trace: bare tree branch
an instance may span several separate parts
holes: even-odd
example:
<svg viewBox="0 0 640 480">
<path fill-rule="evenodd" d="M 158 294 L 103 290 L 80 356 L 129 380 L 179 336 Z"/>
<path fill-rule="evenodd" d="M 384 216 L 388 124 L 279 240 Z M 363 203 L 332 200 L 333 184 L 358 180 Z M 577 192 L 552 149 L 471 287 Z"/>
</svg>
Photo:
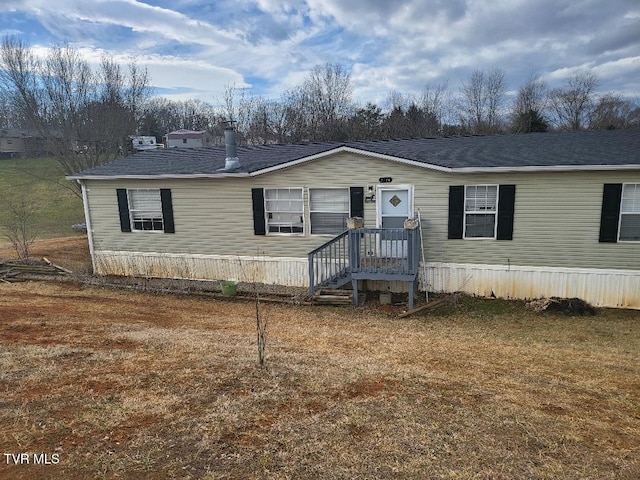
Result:
<svg viewBox="0 0 640 480">
<path fill-rule="evenodd" d="M 588 118 L 593 107 L 593 96 L 599 82 L 598 77 L 593 73 L 584 71 L 576 73 L 570 77 L 564 87 L 554 89 L 550 92 L 549 103 L 553 120 L 556 126 L 561 129 L 572 130 L 579 130 L 585 127 L 588 123 Z"/>
</svg>

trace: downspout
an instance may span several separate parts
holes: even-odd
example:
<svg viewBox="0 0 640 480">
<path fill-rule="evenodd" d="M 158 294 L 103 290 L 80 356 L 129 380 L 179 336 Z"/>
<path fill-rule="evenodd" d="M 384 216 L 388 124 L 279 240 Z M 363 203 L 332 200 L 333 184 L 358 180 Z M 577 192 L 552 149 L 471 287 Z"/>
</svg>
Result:
<svg viewBox="0 0 640 480">
<path fill-rule="evenodd" d="M 92 263 L 92 270 L 95 275 L 96 272 L 96 266 L 94 244 L 93 235 L 90 217 L 89 203 L 86 185 L 83 180 L 77 180 L 81 187 L 85 217 L 85 221 L 87 232 L 89 247 L 90 254 Z"/>
</svg>

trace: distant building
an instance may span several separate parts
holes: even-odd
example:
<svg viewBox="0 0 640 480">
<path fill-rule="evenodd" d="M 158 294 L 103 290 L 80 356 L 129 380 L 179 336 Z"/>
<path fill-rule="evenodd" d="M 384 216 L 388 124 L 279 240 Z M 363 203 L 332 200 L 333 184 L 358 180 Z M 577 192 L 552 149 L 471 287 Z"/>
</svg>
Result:
<svg viewBox="0 0 640 480">
<path fill-rule="evenodd" d="M 16 157 L 20 158 L 37 156 L 42 155 L 45 150 L 45 140 L 34 131 L 26 129 L 0 129 L 0 157 L 5 158 L 11 158 Z"/>
<path fill-rule="evenodd" d="M 206 131 L 196 131 L 181 129 L 176 131 L 168 133 L 164 138 L 165 147 L 170 148 L 196 148 L 209 146 L 210 142 Z"/>
<path fill-rule="evenodd" d="M 132 146 L 133 150 L 139 151 L 144 150 L 153 150 L 159 148 L 163 148 L 163 145 L 156 143 L 156 139 L 155 136 L 133 136 L 129 138 L 131 138 L 132 142 Z"/>
</svg>

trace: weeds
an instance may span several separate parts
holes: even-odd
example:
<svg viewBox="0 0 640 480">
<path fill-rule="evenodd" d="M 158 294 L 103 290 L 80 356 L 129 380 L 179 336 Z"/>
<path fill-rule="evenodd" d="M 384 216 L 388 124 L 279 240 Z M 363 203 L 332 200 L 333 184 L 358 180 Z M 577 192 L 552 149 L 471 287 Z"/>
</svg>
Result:
<svg viewBox="0 0 640 480">
<path fill-rule="evenodd" d="M 256 303 L 119 291 L 51 283 L 0 284 L 0 389 L 2 396 L 0 447 L 4 452 L 61 450 L 60 463 L 50 475 L 59 478 L 354 478 L 587 478 L 634 479 L 640 477 L 639 443 L 640 312 L 600 310 L 595 318 L 539 315 L 524 309 L 521 303 L 498 300 L 462 299 L 408 319 L 395 320 L 360 309 L 277 305 L 269 309 L 269 368 L 255 369 L 256 323 L 246 321 L 256 315 Z M 0 466 L 0 478 L 37 477 L 41 472 L 29 467 Z"/>
</svg>

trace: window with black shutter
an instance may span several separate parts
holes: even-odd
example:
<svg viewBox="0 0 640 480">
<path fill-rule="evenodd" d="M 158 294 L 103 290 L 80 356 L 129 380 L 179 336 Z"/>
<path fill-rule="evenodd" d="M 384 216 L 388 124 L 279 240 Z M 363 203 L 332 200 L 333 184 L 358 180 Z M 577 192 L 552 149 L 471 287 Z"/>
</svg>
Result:
<svg viewBox="0 0 640 480">
<path fill-rule="evenodd" d="M 449 187 L 448 239 L 484 239 L 513 240 L 513 231 L 515 196 L 515 185 L 461 185 Z"/>
<path fill-rule="evenodd" d="M 622 184 L 604 184 L 600 226 L 599 242 L 608 243 L 617 243 L 620 212 L 620 205 L 622 193 Z"/>
<path fill-rule="evenodd" d="M 117 194 L 121 231 L 126 232 L 160 231 L 166 233 L 175 233 L 171 189 L 117 189 Z"/>
<path fill-rule="evenodd" d="M 601 214 L 600 231 L 599 241 L 607 243 L 624 242 L 640 242 L 640 184 L 628 183 L 623 184 L 605 184 L 603 190 L 603 197 Z"/>
</svg>

